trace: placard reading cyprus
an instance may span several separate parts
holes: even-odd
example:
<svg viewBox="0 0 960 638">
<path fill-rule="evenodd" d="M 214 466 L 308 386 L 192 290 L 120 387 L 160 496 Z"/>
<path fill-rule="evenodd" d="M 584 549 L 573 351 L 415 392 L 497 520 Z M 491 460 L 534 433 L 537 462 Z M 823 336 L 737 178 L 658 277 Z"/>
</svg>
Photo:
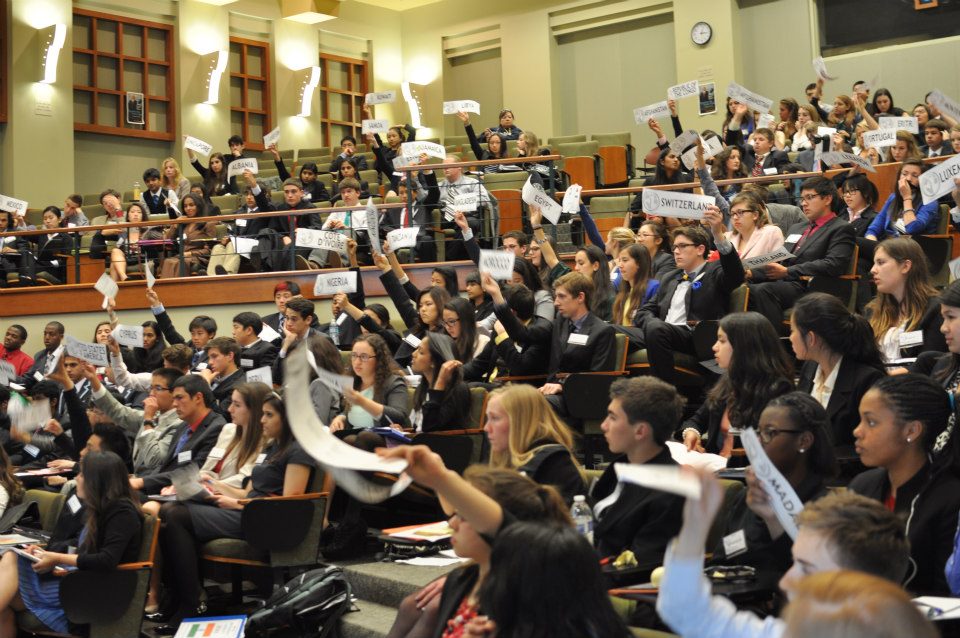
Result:
<svg viewBox="0 0 960 638">
<path fill-rule="evenodd" d="M 230 178 L 243 175 L 244 171 L 248 170 L 253 174 L 258 174 L 258 162 L 256 158 L 238 158 L 229 163 L 228 170 L 228 178 Z"/>
<path fill-rule="evenodd" d="M 643 211 L 648 215 L 666 217 L 683 218 L 699 220 L 703 219 L 705 212 L 709 206 L 715 204 L 714 197 L 662 190 L 645 189 L 642 193 L 642 201 Z"/>
<path fill-rule="evenodd" d="M 111 334 L 118 344 L 129 347 L 144 347 L 143 327 L 139 325 L 125 325 L 121 324 L 112 330 Z"/>
<path fill-rule="evenodd" d="M 950 160 L 940 163 L 921 175 L 919 182 L 924 204 L 934 201 L 952 191 L 955 187 L 954 180 L 960 176 L 960 155 L 954 155 Z"/>
</svg>

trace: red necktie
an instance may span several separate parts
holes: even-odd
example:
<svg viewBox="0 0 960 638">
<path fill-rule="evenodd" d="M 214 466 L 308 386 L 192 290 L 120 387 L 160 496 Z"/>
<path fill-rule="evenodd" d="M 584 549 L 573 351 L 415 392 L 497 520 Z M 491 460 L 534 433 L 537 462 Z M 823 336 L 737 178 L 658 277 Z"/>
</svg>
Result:
<svg viewBox="0 0 960 638">
<path fill-rule="evenodd" d="M 409 224 L 408 211 L 406 207 L 403 207 L 401 214 L 401 228 L 407 228 Z"/>
<path fill-rule="evenodd" d="M 766 155 L 755 157 L 755 164 L 752 171 L 752 176 L 754 177 L 761 176 L 763 169 L 762 165 Z"/>
</svg>

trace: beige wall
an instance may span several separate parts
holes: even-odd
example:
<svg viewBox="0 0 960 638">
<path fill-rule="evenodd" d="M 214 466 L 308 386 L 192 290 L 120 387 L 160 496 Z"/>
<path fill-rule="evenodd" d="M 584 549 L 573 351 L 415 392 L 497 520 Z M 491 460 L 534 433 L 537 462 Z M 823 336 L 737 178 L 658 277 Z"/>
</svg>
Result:
<svg viewBox="0 0 960 638">
<path fill-rule="evenodd" d="M 444 60 L 444 80 L 443 85 L 445 101 L 463 100 L 470 99 L 481 103 L 481 116 L 470 114 L 475 128 L 481 130 L 487 126 L 487 122 L 494 121 L 499 110 L 504 105 L 502 79 L 502 57 L 500 51 L 496 49 Z M 443 118 L 445 135 L 461 136 L 465 134 L 462 124 L 457 117 L 447 116 Z"/>
</svg>

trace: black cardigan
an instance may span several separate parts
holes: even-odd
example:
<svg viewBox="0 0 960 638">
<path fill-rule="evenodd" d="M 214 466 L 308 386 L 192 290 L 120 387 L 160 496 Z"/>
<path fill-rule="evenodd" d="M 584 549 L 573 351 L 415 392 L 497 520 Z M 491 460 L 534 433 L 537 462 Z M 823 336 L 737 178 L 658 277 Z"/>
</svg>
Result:
<svg viewBox="0 0 960 638">
<path fill-rule="evenodd" d="M 118 564 L 136 561 L 140 549 L 142 533 L 143 516 L 129 500 L 113 501 L 102 514 L 102 518 L 98 522 L 95 548 L 91 551 L 87 551 L 81 546 L 77 560 L 77 569 L 99 571 L 109 571 L 115 569 Z"/>
</svg>

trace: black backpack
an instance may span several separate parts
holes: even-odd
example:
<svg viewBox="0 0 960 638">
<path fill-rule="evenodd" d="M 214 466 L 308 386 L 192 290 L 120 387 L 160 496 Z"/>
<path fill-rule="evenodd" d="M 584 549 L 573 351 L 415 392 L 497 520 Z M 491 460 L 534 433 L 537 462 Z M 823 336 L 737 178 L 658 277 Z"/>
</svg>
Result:
<svg viewBox="0 0 960 638">
<path fill-rule="evenodd" d="M 338 626 L 340 617 L 352 607 L 352 590 L 339 567 L 329 566 L 309 571 L 289 581 L 264 602 L 262 608 L 251 615 L 246 623 L 245 636 L 251 638 L 294 636 L 309 638 L 325 638 L 336 635 L 335 630 Z"/>
</svg>

